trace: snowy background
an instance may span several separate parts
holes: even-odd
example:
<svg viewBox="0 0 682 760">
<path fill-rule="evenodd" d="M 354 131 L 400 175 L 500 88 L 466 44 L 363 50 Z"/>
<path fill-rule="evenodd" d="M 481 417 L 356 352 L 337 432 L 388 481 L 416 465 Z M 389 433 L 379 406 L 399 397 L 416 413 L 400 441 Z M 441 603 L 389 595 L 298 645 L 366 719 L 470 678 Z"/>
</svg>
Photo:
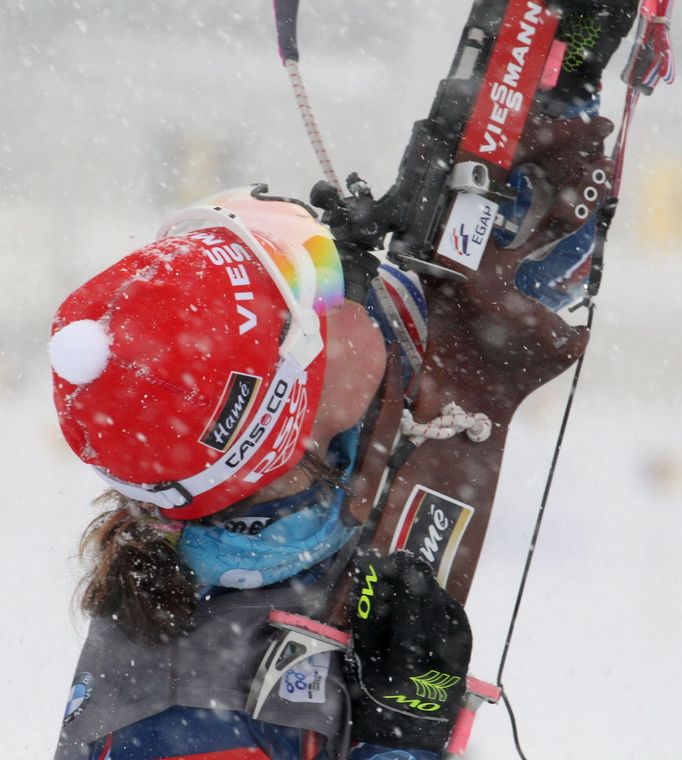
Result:
<svg viewBox="0 0 682 760">
<path fill-rule="evenodd" d="M 0 731 L 3 759 L 28 760 L 51 757 L 85 626 L 69 605 L 78 574 L 77 539 L 93 513 L 89 501 L 101 490 L 98 480 L 76 460 L 58 436 L 45 349 L 52 312 L 71 290 L 117 258 L 150 241 L 163 214 L 225 187 L 267 180 L 273 192 L 305 197 L 319 175 L 277 55 L 269 0 L 173 0 L 100 4 L 89 0 L 11 0 L 0 7 L 0 247 L 0 392 L 3 523 Z M 678 685 L 682 680 L 682 596 L 679 579 L 682 538 L 682 258 L 676 242 L 682 237 L 681 96 L 678 84 L 641 101 L 633 130 L 624 179 L 624 197 L 612 231 L 596 323 L 505 677 L 529 760 L 680 759 Z M 438 79 L 446 73 L 469 3 L 450 0 L 320 0 L 302 3 L 299 28 L 303 74 L 340 175 L 356 169 L 381 193 L 391 184 L 413 121 L 427 114 Z M 563 376 L 528 399 L 515 418 L 493 517 L 469 607 L 476 638 L 473 673 L 493 681 L 570 379 Z M 469 753 L 471 760 L 510 760 L 516 756 L 503 707 L 482 708 Z M 624 90 L 618 82 L 623 50 L 609 71 L 603 112 L 617 120 Z M 678 53 L 682 50 L 681 23 L 673 39 Z"/>
</svg>

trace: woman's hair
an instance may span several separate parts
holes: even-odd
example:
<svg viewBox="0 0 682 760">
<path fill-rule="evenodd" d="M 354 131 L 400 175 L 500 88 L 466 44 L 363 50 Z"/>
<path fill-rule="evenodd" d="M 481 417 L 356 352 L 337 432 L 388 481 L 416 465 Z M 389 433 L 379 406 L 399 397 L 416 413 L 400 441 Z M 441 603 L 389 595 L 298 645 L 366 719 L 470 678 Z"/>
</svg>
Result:
<svg viewBox="0 0 682 760">
<path fill-rule="evenodd" d="M 131 639 L 147 643 L 168 641 L 188 631 L 192 623 L 196 600 L 192 571 L 183 563 L 176 549 L 178 536 L 162 518 L 156 518 L 141 503 L 109 490 L 96 500 L 94 504 L 110 504 L 114 507 L 95 518 L 86 529 L 80 543 L 80 557 L 89 561 L 90 567 L 79 586 L 81 610 L 94 617 L 112 617 Z"/>
<path fill-rule="evenodd" d="M 300 461 L 300 466 L 302 470 L 309 478 L 311 483 L 321 482 L 332 488 L 337 488 L 343 491 L 348 495 L 354 495 L 354 492 L 345 478 L 342 470 L 333 467 L 318 454 L 307 450 Z"/>
<path fill-rule="evenodd" d="M 81 610 L 92 617 L 112 617 L 131 639 L 146 643 L 167 642 L 191 630 L 197 601 L 193 572 L 183 561 L 177 549 L 180 529 L 178 524 L 153 515 L 150 507 L 111 490 L 98 497 L 94 504 L 114 507 L 97 516 L 86 529 L 80 543 L 80 559 L 88 561 L 89 567 L 78 588 Z M 300 463 L 311 483 L 319 482 L 350 492 L 340 473 L 315 454 L 306 453 Z M 233 512 L 235 504 L 224 513 Z"/>
</svg>

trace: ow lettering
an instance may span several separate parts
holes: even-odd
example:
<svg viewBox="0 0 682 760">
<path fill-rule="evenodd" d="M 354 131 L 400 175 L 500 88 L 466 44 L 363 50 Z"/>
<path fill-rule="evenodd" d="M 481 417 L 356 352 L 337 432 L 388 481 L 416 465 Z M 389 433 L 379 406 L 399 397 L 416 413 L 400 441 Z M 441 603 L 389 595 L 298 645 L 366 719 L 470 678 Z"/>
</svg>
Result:
<svg viewBox="0 0 682 760">
<path fill-rule="evenodd" d="M 371 611 L 371 597 L 373 597 L 373 585 L 377 580 L 377 575 L 374 568 L 370 563 L 369 567 L 369 571 L 366 575 L 364 580 L 365 586 L 362 591 L 357 607 L 358 615 L 363 619 L 367 619 Z"/>
</svg>

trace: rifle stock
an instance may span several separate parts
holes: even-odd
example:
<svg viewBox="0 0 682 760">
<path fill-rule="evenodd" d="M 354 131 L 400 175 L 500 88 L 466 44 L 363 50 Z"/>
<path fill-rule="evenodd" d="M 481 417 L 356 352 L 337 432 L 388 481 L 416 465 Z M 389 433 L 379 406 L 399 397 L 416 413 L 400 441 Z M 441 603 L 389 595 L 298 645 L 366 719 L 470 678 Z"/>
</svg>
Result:
<svg viewBox="0 0 682 760">
<path fill-rule="evenodd" d="M 368 218 L 380 220 L 379 230 L 393 232 L 387 256 L 402 266 L 421 271 L 428 307 L 429 343 L 412 409 L 415 420 L 426 423 L 440 414 L 441 408 L 451 401 L 471 412 L 484 412 L 494 424 L 489 440 L 477 444 L 462 436 L 443 441 L 425 441 L 385 478 L 362 479 L 363 492 L 374 507 L 362 543 L 384 552 L 407 548 L 431 563 L 441 584 L 462 604 L 467 598 L 492 509 L 508 427 L 516 408 L 527 395 L 565 370 L 584 352 L 589 337 L 585 329 L 571 326 L 539 302 L 520 293 L 515 286 L 515 273 L 520 261 L 582 225 L 560 191 L 582 192 L 598 166 L 607 175 L 609 167 L 603 158 L 603 137 L 609 130 L 598 120 L 591 126 L 551 124 L 530 115 L 560 17 L 535 0 L 511 0 L 507 2 L 475 3 L 447 78 L 441 81 L 429 118 L 416 123 L 394 186 L 376 203 L 365 190 L 328 209 L 326 217 L 351 261 L 354 247 L 370 247 Z M 544 211 L 544 217 L 517 248 L 498 247 L 490 237 L 498 200 L 507 193 L 506 180 L 516 161 L 548 161 L 538 133 L 552 138 L 543 142 L 561 148 L 563 164 L 570 164 Z M 478 257 L 456 249 L 451 240 L 453 227 L 475 224 L 472 214 L 488 206 L 488 221 Z M 584 158 L 576 161 L 572 151 L 584 146 Z M 463 211 L 457 206 L 463 198 L 470 206 Z"/>
<path fill-rule="evenodd" d="M 484 412 L 492 421 L 492 436 L 478 444 L 461 435 L 447 440 L 428 440 L 416 449 L 398 471 L 386 500 L 372 546 L 383 552 L 406 548 L 430 562 L 440 583 L 460 602 L 465 603 L 473 579 L 493 505 L 509 424 L 520 403 L 534 390 L 563 372 L 583 353 L 589 336 L 584 328 L 573 328 L 539 303 L 518 294 L 513 283 L 513 266 L 506 266 L 506 277 L 500 278 L 494 271 L 463 287 L 441 279 L 425 278 L 425 290 L 429 305 L 430 337 L 419 393 L 414 406 L 414 418 L 432 420 L 446 402 L 453 401 L 469 411 Z M 452 303 L 457 289 L 457 313 L 453 316 Z"/>
</svg>

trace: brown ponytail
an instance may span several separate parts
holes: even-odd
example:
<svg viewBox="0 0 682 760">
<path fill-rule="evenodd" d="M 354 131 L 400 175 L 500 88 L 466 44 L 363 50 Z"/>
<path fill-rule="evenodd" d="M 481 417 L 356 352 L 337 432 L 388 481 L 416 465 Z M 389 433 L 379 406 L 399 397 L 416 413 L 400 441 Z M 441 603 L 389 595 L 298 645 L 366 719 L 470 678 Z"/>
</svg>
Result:
<svg viewBox="0 0 682 760">
<path fill-rule="evenodd" d="M 168 531 L 168 524 L 152 516 L 140 503 L 110 490 L 98 498 L 94 504 L 110 503 L 114 508 L 96 517 L 84 532 L 80 545 L 80 558 L 89 560 L 90 568 L 80 584 L 80 608 L 93 617 L 112 617 L 131 639 L 148 643 L 168 641 L 186 632 L 191 627 L 196 601 L 192 572 L 182 561 L 176 550 L 177 534 Z"/>
<path fill-rule="evenodd" d="M 95 499 L 95 505 L 109 505 L 114 507 L 96 517 L 85 530 L 80 543 L 80 557 L 88 562 L 89 568 L 78 587 L 81 610 L 91 617 L 112 617 L 131 639 L 147 643 L 164 642 L 180 636 L 191 628 L 197 603 L 193 573 L 182 560 L 176 549 L 177 533 L 169 532 L 170 523 L 152 515 L 145 505 L 112 490 Z M 331 467 L 320 457 L 307 452 L 300 465 L 311 482 L 324 482 L 330 487 L 338 487 L 352 494 L 341 472 Z M 234 505 L 228 509 L 233 513 Z"/>
</svg>

